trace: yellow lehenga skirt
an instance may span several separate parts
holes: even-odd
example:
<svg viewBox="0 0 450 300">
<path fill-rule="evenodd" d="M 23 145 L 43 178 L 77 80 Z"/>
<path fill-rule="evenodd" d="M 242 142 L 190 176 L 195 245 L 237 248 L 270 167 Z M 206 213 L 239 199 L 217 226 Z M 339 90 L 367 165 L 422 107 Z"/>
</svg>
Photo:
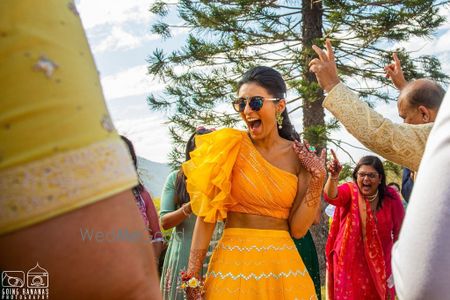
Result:
<svg viewBox="0 0 450 300">
<path fill-rule="evenodd" d="M 241 228 L 226 228 L 211 258 L 205 283 L 207 300 L 224 299 L 232 299 L 236 300 L 247 299 L 271 300 L 290 299 L 316 299 L 316 296 L 313 283 L 303 262 L 288 232 L 280 230 L 268 230 Z"/>
</svg>

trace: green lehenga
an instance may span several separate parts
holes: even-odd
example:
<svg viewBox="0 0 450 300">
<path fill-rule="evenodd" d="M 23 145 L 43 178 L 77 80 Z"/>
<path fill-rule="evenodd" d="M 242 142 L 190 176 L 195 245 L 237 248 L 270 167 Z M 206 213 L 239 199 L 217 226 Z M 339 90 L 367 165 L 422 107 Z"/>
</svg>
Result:
<svg viewBox="0 0 450 300">
<path fill-rule="evenodd" d="M 309 229 L 307 233 L 303 238 L 297 239 L 293 239 L 296 247 L 301 256 L 304 263 L 309 273 L 309 274 L 313 281 L 317 296 L 317 300 L 321 300 L 321 291 L 320 274 L 320 270 L 318 258 L 317 253 L 313 239 Z"/>
</svg>

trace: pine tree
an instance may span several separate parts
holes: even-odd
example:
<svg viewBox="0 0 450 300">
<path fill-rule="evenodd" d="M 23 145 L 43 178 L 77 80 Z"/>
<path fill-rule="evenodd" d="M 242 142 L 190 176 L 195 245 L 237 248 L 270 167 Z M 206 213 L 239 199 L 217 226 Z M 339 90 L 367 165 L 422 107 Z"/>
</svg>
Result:
<svg viewBox="0 0 450 300">
<path fill-rule="evenodd" d="M 331 38 L 335 51 L 341 78 L 344 82 L 351 80 L 350 87 L 361 94 L 370 104 L 379 99 L 384 101 L 395 100 L 394 95 L 382 87 L 390 83 L 384 76 L 383 68 L 391 59 L 392 51 L 388 50 L 396 43 L 415 37 L 428 37 L 445 19 L 439 15 L 439 9 L 449 1 L 414 0 L 406 1 L 385 1 L 379 0 L 343 1 L 293 0 L 275 1 L 271 0 L 205 1 L 180 0 L 175 6 L 160 0 L 152 5 L 151 12 L 162 17 L 153 25 L 152 31 L 170 39 L 172 30 L 178 27 L 188 28 L 190 33 L 183 47 L 168 54 L 158 48 L 149 56 L 149 73 L 167 84 L 163 95 L 150 95 L 147 100 L 153 110 L 169 110 L 170 132 L 175 146 L 170 156 L 174 167 L 181 161 L 187 131 L 191 132 L 197 125 L 234 126 L 239 122 L 239 117 L 231 110 L 218 109 L 220 104 L 228 104 L 236 93 L 235 86 L 242 73 L 256 65 L 272 66 L 282 73 L 289 86 L 289 108 L 291 113 L 301 108 L 303 115 L 303 134 L 313 144 L 324 145 L 330 130 L 338 127 L 334 120 L 325 125 L 322 103 L 324 97 L 323 92 L 318 86 L 314 75 L 308 71 L 307 65 L 315 55 L 311 48 L 312 44 L 322 45 L 325 37 Z M 424 56 L 413 59 L 404 49 L 398 49 L 407 79 L 427 77 L 442 81 L 448 78 L 441 71 L 439 62 L 435 57 Z M 166 16 L 175 8 L 182 21 L 181 25 L 171 25 L 164 22 Z"/>
<path fill-rule="evenodd" d="M 181 27 L 189 29 L 189 34 L 184 45 L 171 53 L 166 53 L 161 49 L 156 49 L 148 58 L 150 75 L 166 84 L 164 93 L 149 96 L 147 100 L 152 110 L 165 110 L 169 113 L 170 132 L 174 145 L 170 158 L 174 168 L 181 161 L 185 140 L 197 125 L 222 126 L 238 126 L 239 116 L 230 109 L 224 109 L 236 93 L 236 83 L 245 71 L 256 65 L 272 66 L 282 74 L 288 85 L 288 106 L 291 113 L 301 108 L 303 115 L 302 126 L 303 136 L 320 148 L 326 144 L 330 131 L 338 127 L 336 119 L 326 123 L 322 102 L 325 95 L 318 85 L 314 75 L 308 71 L 308 64 L 315 54 L 311 48 L 312 44 L 323 45 L 325 37 L 331 39 L 335 52 L 341 79 L 370 103 L 380 100 L 390 101 L 395 99 L 396 94 L 384 87 L 391 83 L 385 78 L 383 69 L 391 60 L 393 46 L 399 42 L 408 40 L 413 37 L 430 37 L 436 28 L 446 20 L 439 13 L 440 8 L 450 2 L 442 0 L 358 0 L 279 0 L 224 0 L 208 1 L 179 0 L 177 5 L 158 0 L 149 10 L 162 17 L 153 25 L 152 31 L 167 39 L 171 38 L 172 30 Z M 405 49 L 397 49 L 407 79 L 426 77 L 441 81 L 447 80 L 447 76 L 442 73 L 439 61 L 431 56 L 412 57 Z M 165 19 L 173 9 L 177 11 L 181 22 L 169 25 Z M 326 227 L 320 235 L 326 235 Z"/>
</svg>

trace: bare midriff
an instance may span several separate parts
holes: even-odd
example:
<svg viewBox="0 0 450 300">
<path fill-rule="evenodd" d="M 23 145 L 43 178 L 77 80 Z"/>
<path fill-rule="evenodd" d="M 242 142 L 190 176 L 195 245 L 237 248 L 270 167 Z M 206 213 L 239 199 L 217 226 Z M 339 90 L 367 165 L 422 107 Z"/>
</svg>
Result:
<svg viewBox="0 0 450 300">
<path fill-rule="evenodd" d="M 225 227 L 228 228 L 247 228 L 256 229 L 279 230 L 289 230 L 288 221 L 287 219 L 273 218 L 275 217 L 257 215 L 235 212 L 228 212 Z"/>
</svg>

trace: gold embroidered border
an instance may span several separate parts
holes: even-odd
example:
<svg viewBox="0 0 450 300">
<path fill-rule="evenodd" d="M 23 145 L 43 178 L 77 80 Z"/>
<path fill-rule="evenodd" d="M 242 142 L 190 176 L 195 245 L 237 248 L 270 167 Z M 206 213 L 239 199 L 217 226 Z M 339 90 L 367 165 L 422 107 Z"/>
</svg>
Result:
<svg viewBox="0 0 450 300">
<path fill-rule="evenodd" d="M 216 247 L 220 247 L 220 248 L 225 250 L 232 251 L 236 250 L 241 252 L 246 251 L 246 252 L 255 251 L 261 252 L 262 251 L 271 251 L 269 250 L 276 251 L 280 251 L 291 250 L 295 248 L 295 245 L 291 246 L 289 245 L 285 245 L 278 247 L 279 246 L 274 246 L 272 245 L 259 247 L 255 245 L 250 246 L 246 247 L 242 247 L 235 245 L 231 246 L 227 245 L 225 245 L 221 243 Z"/>
<path fill-rule="evenodd" d="M 223 273 L 219 271 L 219 272 L 212 271 L 207 273 L 207 277 L 209 276 L 222 279 L 223 280 L 229 278 L 233 280 L 243 279 L 246 280 L 254 279 L 257 280 L 272 278 L 276 279 L 285 278 L 292 276 L 300 276 L 304 277 L 306 275 L 310 276 L 305 268 L 303 271 L 298 270 L 294 271 L 275 273 L 271 272 L 267 273 L 262 273 L 258 275 L 254 273 L 251 273 L 247 275 L 241 273 L 234 275 L 230 272 L 223 274 Z"/>
<path fill-rule="evenodd" d="M 118 138 L 114 138 L 98 142 L 82 148 L 53 155 L 49 157 L 0 171 L 0 234 L 19 229 L 45 220 L 113 195 L 137 184 L 136 174 L 126 147 Z"/>
<path fill-rule="evenodd" d="M 267 296 L 267 291 L 274 292 L 282 294 L 287 292 L 292 293 L 300 288 L 296 287 L 297 288 L 283 286 L 283 287 L 275 287 L 266 286 L 263 290 L 259 287 L 255 287 L 247 286 L 244 288 L 228 288 L 212 286 L 208 286 L 208 290 L 212 290 L 214 293 L 218 292 L 223 296 L 224 291 L 228 294 L 239 294 L 232 296 L 245 295 L 249 295 L 254 298 L 255 295 Z M 295 297 L 291 300 L 317 300 L 317 296 L 314 294 L 307 298 L 302 297 L 302 298 Z"/>
<path fill-rule="evenodd" d="M 287 262 L 287 266 L 288 265 L 293 262 L 292 261 L 292 257 L 288 256 L 285 258 L 264 259 L 264 260 L 259 259 L 251 260 L 248 257 L 244 260 L 231 260 L 226 256 L 224 257 L 219 255 L 212 258 L 210 264 L 214 262 L 215 263 L 221 265 L 221 266 L 228 265 L 240 267 L 246 266 L 247 267 L 252 266 L 252 267 L 256 266 L 271 265 L 278 265 L 282 263 L 283 262 Z"/>
</svg>

